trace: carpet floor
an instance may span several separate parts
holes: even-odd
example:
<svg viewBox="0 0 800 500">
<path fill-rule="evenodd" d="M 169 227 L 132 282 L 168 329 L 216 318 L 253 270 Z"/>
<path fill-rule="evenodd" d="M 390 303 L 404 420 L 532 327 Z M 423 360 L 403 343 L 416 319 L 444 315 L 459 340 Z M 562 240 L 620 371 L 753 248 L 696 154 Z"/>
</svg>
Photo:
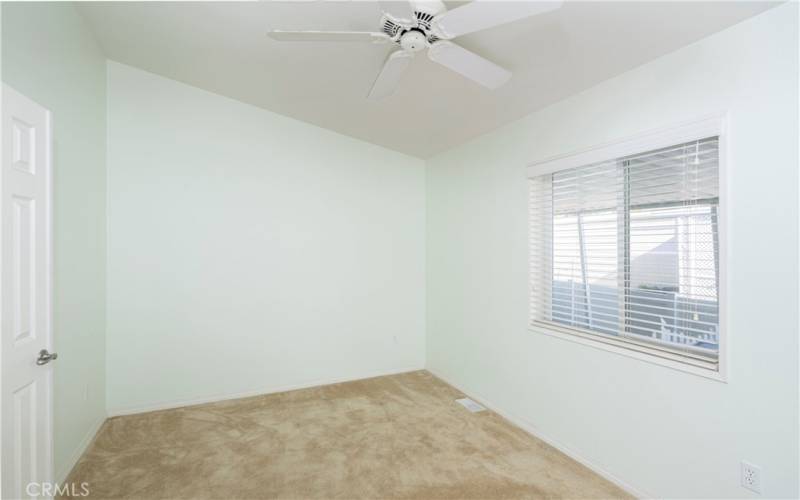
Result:
<svg viewBox="0 0 800 500">
<path fill-rule="evenodd" d="M 268 395 L 107 419 L 95 440 L 70 474 L 67 482 L 88 484 L 91 498 L 192 499 L 196 498 L 243 499 L 268 498 L 302 499 L 355 498 L 463 499 L 472 498 L 630 498 L 625 492 L 548 445 L 521 430 L 490 410 L 472 414 L 453 400 L 465 396 L 425 370 Z"/>
</svg>

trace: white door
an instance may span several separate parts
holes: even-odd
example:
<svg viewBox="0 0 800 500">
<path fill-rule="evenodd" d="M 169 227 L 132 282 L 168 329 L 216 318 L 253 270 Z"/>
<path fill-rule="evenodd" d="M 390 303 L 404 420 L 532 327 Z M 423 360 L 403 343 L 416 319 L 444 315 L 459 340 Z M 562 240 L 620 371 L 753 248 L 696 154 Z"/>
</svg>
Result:
<svg viewBox="0 0 800 500">
<path fill-rule="evenodd" d="M 0 207 L 0 272 L 2 309 L 0 309 L 2 390 L 0 421 L 2 428 L 2 460 L 0 468 L 2 479 L 2 498 L 27 498 L 41 493 L 41 483 L 52 482 L 52 395 L 53 357 L 48 357 L 48 350 L 52 351 L 51 307 L 51 115 L 49 111 L 3 84 L 2 93 L 2 168 L 0 179 L 1 202 Z"/>
</svg>

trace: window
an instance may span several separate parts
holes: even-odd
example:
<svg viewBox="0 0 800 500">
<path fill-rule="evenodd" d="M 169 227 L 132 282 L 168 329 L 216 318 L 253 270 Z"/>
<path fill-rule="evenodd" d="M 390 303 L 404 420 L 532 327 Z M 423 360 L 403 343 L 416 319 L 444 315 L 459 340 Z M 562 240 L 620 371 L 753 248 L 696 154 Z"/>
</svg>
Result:
<svg viewBox="0 0 800 500">
<path fill-rule="evenodd" d="M 718 372 L 720 355 L 720 198 L 719 193 L 720 133 L 642 151 L 646 144 L 659 144 L 658 140 L 628 142 L 535 166 L 529 170 L 530 184 L 531 264 L 531 326 L 552 333 L 570 335 L 666 360 Z"/>
</svg>

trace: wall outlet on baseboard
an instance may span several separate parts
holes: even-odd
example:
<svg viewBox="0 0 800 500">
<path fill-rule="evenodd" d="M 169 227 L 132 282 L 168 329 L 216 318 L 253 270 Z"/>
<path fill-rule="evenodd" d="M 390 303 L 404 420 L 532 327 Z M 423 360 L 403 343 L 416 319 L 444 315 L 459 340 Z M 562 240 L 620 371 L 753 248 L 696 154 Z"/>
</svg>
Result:
<svg viewBox="0 0 800 500">
<path fill-rule="evenodd" d="M 741 483 L 743 487 L 757 493 L 761 493 L 761 469 L 757 466 L 744 461 L 741 461 Z"/>
</svg>

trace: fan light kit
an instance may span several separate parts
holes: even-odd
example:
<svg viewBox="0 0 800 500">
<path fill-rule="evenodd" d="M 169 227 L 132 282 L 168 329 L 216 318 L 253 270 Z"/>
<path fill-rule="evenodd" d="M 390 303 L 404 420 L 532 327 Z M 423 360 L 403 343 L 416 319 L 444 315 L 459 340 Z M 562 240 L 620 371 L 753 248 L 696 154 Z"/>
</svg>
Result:
<svg viewBox="0 0 800 500">
<path fill-rule="evenodd" d="M 268 35 L 277 41 L 300 42 L 360 42 L 395 45 L 398 49 L 389 54 L 368 95 L 370 100 L 377 100 L 392 94 L 397 87 L 404 72 L 416 53 L 426 49 L 430 59 L 489 89 L 499 88 L 511 78 L 510 71 L 450 41 L 456 37 L 558 9 L 562 1 L 513 1 L 475 0 L 467 4 L 448 11 L 444 3 L 438 0 L 391 0 L 379 1 L 383 14 L 380 20 L 380 32 L 326 31 L 295 31 L 273 30 Z"/>
</svg>

